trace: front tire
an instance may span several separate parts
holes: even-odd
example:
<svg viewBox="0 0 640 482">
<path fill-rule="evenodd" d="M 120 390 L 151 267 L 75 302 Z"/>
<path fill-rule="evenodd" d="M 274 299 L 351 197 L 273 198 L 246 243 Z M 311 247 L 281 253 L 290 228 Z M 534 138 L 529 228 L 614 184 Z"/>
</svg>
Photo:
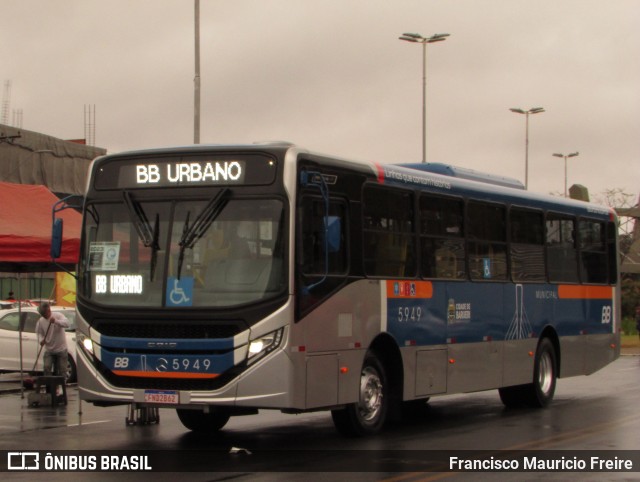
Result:
<svg viewBox="0 0 640 482">
<path fill-rule="evenodd" d="M 340 433 L 347 436 L 363 436 L 377 434 L 385 424 L 389 407 L 389 390 L 386 373 L 383 365 L 373 353 L 369 352 L 366 356 L 363 365 L 360 378 L 359 401 L 341 409 L 332 411 L 332 418 L 335 426 Z"/>
<path fill-rule="evenodd" d="M 65 374 L 65 381 L 67 384 L 72 383 L 77 383 L 77 368 L 72 356 L 68 354 L 67 370 Z"/>
<path fill-rule="evenodd" d="M 211 408 L 209 413 L 200 410 L 180 409 L 176 409 L 178 417 L 183 425 L 188 429 L 195 432 L 216 432 L 226 425 L 226 424 L 230 418 L 229 412 L 223 409 Z"/>
</svg>

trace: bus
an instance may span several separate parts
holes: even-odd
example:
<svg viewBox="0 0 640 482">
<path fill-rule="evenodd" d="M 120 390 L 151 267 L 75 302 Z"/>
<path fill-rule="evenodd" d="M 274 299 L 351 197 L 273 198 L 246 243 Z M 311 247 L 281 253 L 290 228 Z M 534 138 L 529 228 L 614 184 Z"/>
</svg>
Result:
<svg viewBox="0 0 640 482">
<path fill-rule="evenodd" d="M 614 211 L 594 204 L 527 192 L 518 181 L 446 165 L 357 162 L 314 153 L 288 143 L 245 145 L 202 145 L 125 152 L 95 159 L 90 170 L 84 203 L 77 289 L 77 366 L 81 399 L 99 406 L 129 404 L 136 408 L 172 408 L 188 430 L 219 431 L 232 416 L 253 414 L 269 408 L 292 414 L 328 410 L 339 433 L 356 436 L 377 434 L 387 422 L 436 396 L 497 389 L 504 405 L 546 407 L 552 400 L 558 378 L 590 374 L 614 361 L 620 354 L 620 321 L 616 217 Z"/>
</svg>

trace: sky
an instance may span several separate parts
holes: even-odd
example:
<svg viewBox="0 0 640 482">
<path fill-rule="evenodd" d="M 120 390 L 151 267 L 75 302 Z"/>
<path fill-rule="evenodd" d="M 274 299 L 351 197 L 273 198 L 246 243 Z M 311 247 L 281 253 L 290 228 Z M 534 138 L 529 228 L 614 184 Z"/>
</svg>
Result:
<svg viewBox="0 0 640 482">
<path fill-rule="evenodd" d="M 580 152 L 568 161 L 568 184 L 586 185 L 593 196 L 613 188 L 638 196 L 640 184 L 640 0 L 200 0 L 201 85 L 201 143 L 229 143 L 283 140 L 325 154 L 384 163 L 422 161 L 423 47 L 397 39 L 405 31 L 428 36 L 448 32 L 448 40 L 427 46 L 427 159 L 525 180 L 526 116 L 510 112 L 510 108 L 544 107 L 545 112 L 529 116 L 529 190 L 555 194 L 564 192 L 564 160 L 551 154 Z M 95 144 L 113 153 L 132 149 L 191 144 L 194 138 L 194 0 L 0 0 L 0 83 L 11 81 L 10 110 L 22 110 L 22 128 L 65 139 L 85 137 L 85 106 L 95 106 Z"/>
</svg>

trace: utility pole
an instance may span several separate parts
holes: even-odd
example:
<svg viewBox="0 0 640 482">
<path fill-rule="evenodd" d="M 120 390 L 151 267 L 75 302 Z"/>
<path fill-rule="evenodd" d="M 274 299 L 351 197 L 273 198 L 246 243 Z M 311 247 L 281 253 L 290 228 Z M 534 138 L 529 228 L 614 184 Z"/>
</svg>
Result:
<svg viewBox="0 0 640 482">
<path fill-rule="evenodd" d="M 199 0 L 195 0 L 195 65 L 194 92 L 194 144 L 200 144 L 200 65 L 200 29 L 199 25 L 200 9 L 200 4 Z"/>
</svg>

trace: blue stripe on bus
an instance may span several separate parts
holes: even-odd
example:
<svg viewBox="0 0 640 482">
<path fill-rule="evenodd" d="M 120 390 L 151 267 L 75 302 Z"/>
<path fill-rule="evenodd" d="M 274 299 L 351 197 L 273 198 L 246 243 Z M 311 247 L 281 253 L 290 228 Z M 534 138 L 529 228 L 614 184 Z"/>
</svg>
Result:
<svg viewBox="0 0 640 482">
<path fill-rule="evenodd" d="M 122 349 L 138 349 L 163 351 L 172 350 L 231 350 L 235 348 L 233 338 L 213 339 L 177 339 L 155 338 L 130 338 L 106 336 L 102 335 L 100 341 L 100 345 L 104 347 L 110 347 Z"/>
<path fill-rule="evenodd" d="M 100 360 L 108 369 L 122 376 L 160 376 L 165 373 L 167 377 L 178 377 L 183 374 L 187 379 L 192 375 L 196 375 L 213 377 L 223 373 L 234 366 L 234 359 L 233 352 L 223 354 L 191 355 L 178 354 L 174 355 L 164 354 L 142 354 L 113 352 L 104 349 L 100 350 Z"/>
</svg>

